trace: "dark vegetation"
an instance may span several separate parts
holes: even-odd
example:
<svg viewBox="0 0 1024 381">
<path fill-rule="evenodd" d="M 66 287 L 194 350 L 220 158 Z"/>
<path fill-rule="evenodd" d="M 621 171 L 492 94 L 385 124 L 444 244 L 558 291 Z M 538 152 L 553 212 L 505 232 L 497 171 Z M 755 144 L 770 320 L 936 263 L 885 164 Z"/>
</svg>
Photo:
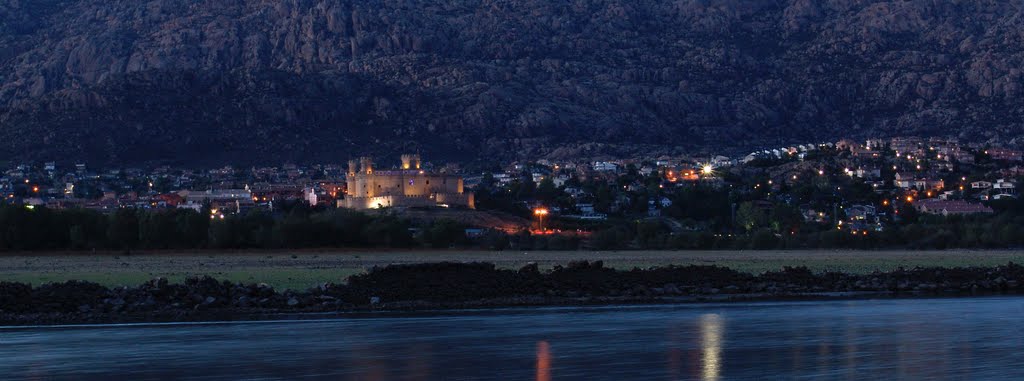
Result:
<svg viewBox="0 0 1024 381">
<path fill-rule="evenodd" d="M 0 205 L 0 249 L 12 250 L 167 249 L 198 249 L 357 247 L 404 248 L 424 246 L 444 248 L 457 244 L 471 244 L 465 237 L 464 226 L 452 221 L 444 220 L 421 226 L 413 226 L 411 222 L 388 214 L 369 214 L 343 209 L 311 209 L 298 204 L 278 213 L 256 210 L 242 214 L 212 219 L 209 213 L 183 209 L 154 211 L 133 209 L 121 209 L 108 214 L 87 210 L 57 210 Z"/>
<path fill-rule="evenodd" d="M 716 266 L 674 266 L 624 271 L 604 268 L 601 262 L 579 261 L 542 273 L 534 263 L 517 270 L 498 269 L 487 263 L 444 263 L 388 266 L 350 277 L 344 284 L 327 283 L 302 291 L 288 290 L 280 291 L 263 284 L 221 282 L 209 277 L 191 278 L 178 285 L 159 278 L 135 287 L 107 288 L 93 283 L 73 281 L 35 286 L 20 283 L 0 282 L 0 323 L 7 324 L 214 319 L 242 319 L 263 313 L 344 311 L 374 309 L 460 308 L 484 306 L 566 304 L 599 304 L 641 302 L 697 301 L 712 297 L 716 300 L 741 300 L 749 298 L 820 297 L 840 297 L 852 292 L 903 295 L 966 295 L 1020 292 L 1024 278 L 1024 267 L 1012 263 L 991 268 L 914 268 L 858 275 L 832 272 L 815 273 L 803 267 L 789 268 L 754 275 Z"/>
<path fill-rule="evenodd" d="M 805 222 L 789 207 L 779 203 L 771 213 L 748 211 L 750 203 L 739 203 L 735 221 L 731 221 L 727 196 L 715 196 L 700 190 L 679 191 L 678 199 L 683 200 L 695 191 L 703 198 L 722 198 L 688 206 L 676 203 L 664 212 L 669 216 L 723 226 L 718 231 L 673 231 L 666 220 L 657 218 L 616 218 L 600 222 L 553 221 L 551 225 L 569 230 L 566 234 L 537 235 L 525 230 L 512 234 L 484 228 L 481 235 L 467 236 L 466 225 L 447 219 L 416 223 L 387 212 L 366 213 L 344 209 L 310 208 L 297 204 L 276 212 L 254 210 L 247 213 L 211 219 L 208 213 L 189 210 L 152 210 L 120 209 L 112 213 L 76 209 L 54 210 L 40 207 L 29 209 L 22 206 L 0 205 L 0 251 L 67 250 L 341 248 L 459 248 L 535 250 L 722 249 L 804 249 L 827 248 L 869 249 L 937 249 L 968 248 L 991 249 L 1024 247 L 1024 201 L 1001 200 L 991 204 L 998 211 L 995 215 L 953 216 L 918 215 L 910 208 L 902 209 L 902 223 L 887 226 L 885 230 L 859 234 L 835 229 L 833 225 Z M 576 234 L 573 229 L 585 229 L 593 232 Z"/>
</svg>

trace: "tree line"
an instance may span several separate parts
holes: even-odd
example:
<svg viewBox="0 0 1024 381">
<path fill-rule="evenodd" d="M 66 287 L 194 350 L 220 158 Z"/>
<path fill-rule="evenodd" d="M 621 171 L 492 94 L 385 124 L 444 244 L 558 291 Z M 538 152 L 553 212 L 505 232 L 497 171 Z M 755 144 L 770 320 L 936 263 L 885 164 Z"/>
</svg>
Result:
<svg viewBox="0 0 1024 381">
<path fill-rule="evenodd" d="M 208 249 L 312 248 L 325 247 L 374 247 L 391 248 L 472 246 L 502 248 L 508 243 L 502 232 L 496 240 L 493 232 L 471 239 L 466 236 L 465 225 L 449 219 L 417 224 L 389 213 L 371 214 L 345 209 L 313 209 L 297 205 L 277 212 L 253 210 L 246 213 L 211 219 L 209 212 L 186 209 L 161 210 L 119 209 L 111 213 L 80 209 L 55 210 L 42 207 L 28 208 L 22 206 L 0 205 L 0 250 L 11 251 L 55 250 Z"/>
<path fill-rule="evenodd" d="M 31 209 L 22 206 L 0 205 L 0 251 L 60 250 L 205 249 L 343 248 L 460 248 L 532 250 L 729 249 L 807 249 L 830 248 L 874 249 L 1024 248 L 1024 201 L 1003 201 L 991 204 L 997 211 L 995 215 L 950 216 L 919 215 L 911 208 L 900 208 L 902 223 L 886 225 L 882 231 L 853 232 L 836 228 L 832 223 L 803 222 L 794 208 L 778 205 L 769 213 L 760 213 L 741 203 L 731 218 L 727 201 L 702 194 L 703 203 L 679 202 L 664 210 L 664 215 L 682 223 L 673 226 L 664 218 L 615 219 L 586 226 L 565 221 L 551 221 L 568 232 L 576 229 L 593 232 L 588 234 L 534 235 L 525 230 L 510 234 L 486 228 L 481 235 L 466 236 L 467 225 L 451 220 L 414 222 L 389 213 L 367 213 L 345 209 L 319 209 L 296 205 L 275 212 L 255 210 L 242 214 L 211 219 L 208 211 L 119 209 L 111 213 L 80 209 L 55 210 L 39 207 Z"/>
</svg>

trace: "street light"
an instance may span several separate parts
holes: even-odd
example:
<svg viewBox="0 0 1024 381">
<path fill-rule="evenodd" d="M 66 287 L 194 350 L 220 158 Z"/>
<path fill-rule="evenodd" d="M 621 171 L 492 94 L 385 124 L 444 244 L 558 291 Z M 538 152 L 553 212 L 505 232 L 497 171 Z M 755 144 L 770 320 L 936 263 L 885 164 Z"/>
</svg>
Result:
<svg viewBox="0 0 1024 381">
<path fill-rule="evenodd" d="M 549 213 L 548 209 L 544 208 L 536 208 L 533 212 L 536 217 L 537 215 L 539 222 L 539 230 L 543 232 L 544 230 L 544 224 L 543 226 L 544 217 Z"/>
</svg>

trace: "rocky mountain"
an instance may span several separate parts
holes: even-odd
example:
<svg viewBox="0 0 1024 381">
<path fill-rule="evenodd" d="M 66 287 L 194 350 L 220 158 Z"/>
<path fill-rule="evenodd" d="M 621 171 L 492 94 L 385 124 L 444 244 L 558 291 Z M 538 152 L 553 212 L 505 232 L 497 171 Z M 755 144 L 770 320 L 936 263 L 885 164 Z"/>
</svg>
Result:
<svg viewBox="0 0 1024 381">
<path fill-rule="evenodd" d="M 997 0 L 151 0 L 0 0 L 0 153 L 0 160 L 51 160 L 219 162 L 340 161 L 359 154 L 416 150 L 432 158 L 462 159 L 545 155 L 559 157 L 646 152 L 745 150 L 762 146 L 848 137 L 904 135 L 955 135 L 967 140 L 1011 142 L 1024 131 L 1021 69 L 1024 58 L 1024 20 L 1019 2 Z"/>
</svg>

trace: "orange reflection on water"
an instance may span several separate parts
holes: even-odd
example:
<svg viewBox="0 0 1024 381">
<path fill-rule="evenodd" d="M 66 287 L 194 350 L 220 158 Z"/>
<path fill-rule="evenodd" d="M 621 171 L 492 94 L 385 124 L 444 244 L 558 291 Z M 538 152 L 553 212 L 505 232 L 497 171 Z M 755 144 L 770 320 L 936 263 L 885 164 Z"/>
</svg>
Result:
<svg viewBox="0 0 1024 381">
<path fill-rule="evenodd" d="M 551 361 L 550 346 L 547 341 L 539 341 L 537 344 L 536 355 L 537 359 L 536 368 L 536 381 L 551 381 Z"/>
</svg>

